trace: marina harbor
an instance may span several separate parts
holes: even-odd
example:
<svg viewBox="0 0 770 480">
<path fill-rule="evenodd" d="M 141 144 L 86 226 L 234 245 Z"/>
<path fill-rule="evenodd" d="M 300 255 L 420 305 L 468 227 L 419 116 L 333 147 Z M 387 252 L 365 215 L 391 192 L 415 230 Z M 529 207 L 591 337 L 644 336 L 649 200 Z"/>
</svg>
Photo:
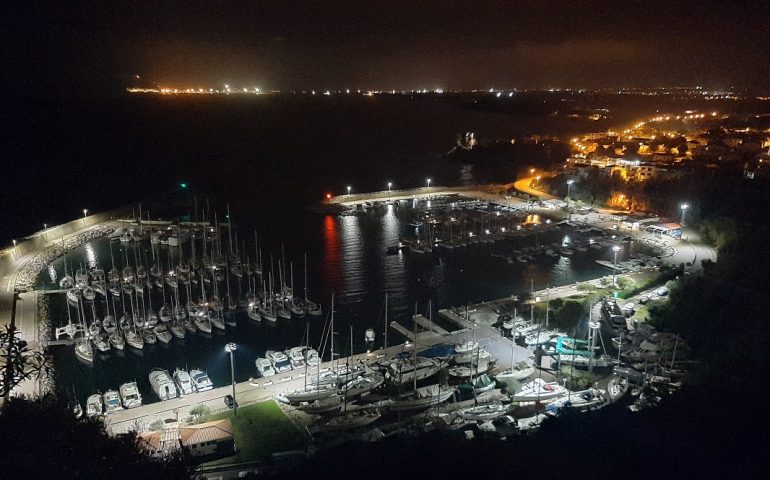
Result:
<svg viewBox="0 0 770 480">
<path fill-rule="evenodd" d="M 300 430 L 322 442 L 336 431 L 373 428 L 428 409 L 451 429 L 483 423 L 506 417 L 502 430 L 518 432 L 538 427 L 542 415 L 556 415 L 562 408 L 595 409 L 617 402 L 633 389 L 632 408 L 641 409 L 660 396 L 640 395 L 639 387 L 655 379 L 661 391 L 677 388 L 687 343 L 677 337 L 658 346 L 655 333 L 628 319 L 629 302 L 619 308 L 612 299 L 589 298 L 590 318 L 581 326 L 582 340 L 548 325 L 549 302 L 599 292 L 619 275 L 640 283 L 666 262 L 649 248 L 616 260 L 620 244 L 627 248 L 638 234 L 619 236 L 613 227 L 568 223 L 557 214 L 510 196 L 436 188 L 333 200 L 346 208 L 337 215 L 368 215 L 382 208 L 404 208 L 405 231 L 394 248 L 389 247 L 381 255 L 411 255 L 421 262 L 431 255 L 462 254 L 463 249 L 475 249 L 513 265 L 615 249 L 613 261 L 595 260 L 606 271 L 593 280 L 530 291 L 527 300 L 512 296 L 462 307 L 434 308 L 429 301 L 426 314 L 415 310 L 408 321 L 388 319 L 387 296 L 381 326 L 365 330 L 365 351 L 352 351 L 353 331 L 343 336 L 334 326 L 335 307 L 308 299 L 307 273 L 300 274 L 282 253 L 267 264 L 255 231 L 251 249 L 239 241 L 233 225 L 216 221 L 173 222 L 130 219 L 95 222 L 82 231 L 51 239 L 19 261 L 11 283 L 21 294 L 19 324 L 40 348 L 56 348 L 97 370 L 117 352 L 122 356 L 195 337 L 213 339 L 241 323 L 306 322 L 304 344 L 284 350 L 267 350 L 262 357 L 244 358 L 234 342 L 225 349 L 252 373 L 248 382 L 211 381 L 204 366 L 151 368 L 145 380 L 117 379 L 93 392 L 71 392 L 75 415 L 103 416 L 110 432 L 148 431 L 160 422 L 188 423 L 202 404 L 215 413 L 274 399 Z M 41 318 L 32 305 L 47 297 L 64 300 Z M 68 263 L 67 252 L 85 246 L 90 265 Z M 310 320 L 324 326 L 317 344 L 310 339 Z M 575 383 L 575 368 L 591 382 Z M 101 241 L 100 253 L 90 253 L 93 241 Z M 50 381 L 36 388 L 57 388 Z M 36 277 L 44 272 L 49 278 L 40 282 Z M 642 373 L 634 369 L 643 361 Z"/>
</svg>

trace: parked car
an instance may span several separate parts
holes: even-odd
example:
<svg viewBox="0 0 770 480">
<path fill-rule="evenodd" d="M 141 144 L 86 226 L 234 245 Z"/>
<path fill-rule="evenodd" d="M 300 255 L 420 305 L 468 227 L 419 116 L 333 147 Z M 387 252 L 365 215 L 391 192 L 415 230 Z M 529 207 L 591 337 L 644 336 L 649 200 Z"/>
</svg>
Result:
<svg viewBox="0 0 770 480">
<path fill-rule="evenodd" d="M 658 296 L 666 296 L 669 292 L 668 288 L 666 287 L 661 287 L 655 291 Z"/>
<path fill-rule="evenodd" d="M 235 400 L 232 395 L 227 395 L 223 398 L 225 403 L 228 408 L 233 408 L 238 406 L 237 402 Z"/>
<path fill-rule="evenodd" d="M 639 297 L 639 303 L 643 305 L 649 302 L 651 298 L 652 297 L 648 294 L 644 294 Z"/>
</svg>

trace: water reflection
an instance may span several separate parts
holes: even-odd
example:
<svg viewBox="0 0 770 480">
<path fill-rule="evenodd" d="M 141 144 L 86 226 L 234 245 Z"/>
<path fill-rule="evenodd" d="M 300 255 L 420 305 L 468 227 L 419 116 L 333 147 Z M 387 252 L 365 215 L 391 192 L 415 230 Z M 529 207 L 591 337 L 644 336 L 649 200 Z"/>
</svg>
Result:
<svg viewBox="0 0 770 480">
<path fill-rule="evenodd" d="M 88 265 L 91 270 L 97 268 L 98 263 L 96 254 L 94 249 L 90 242 L 85 244 L 86 256 Z"/>
<path fill-rule="evenodd" d="M 323 227 L 324 237 L 324 260 L 323 264 L 324 282 L 328 289 L 332 291 L 339 291 L 341 286 L 341 280 L 343 275 L 341 271 L 340 259 L 341 255 L 339 241 L 339 236 L 334 216 L 328 215 L 324 219 Z"/>
</svg>

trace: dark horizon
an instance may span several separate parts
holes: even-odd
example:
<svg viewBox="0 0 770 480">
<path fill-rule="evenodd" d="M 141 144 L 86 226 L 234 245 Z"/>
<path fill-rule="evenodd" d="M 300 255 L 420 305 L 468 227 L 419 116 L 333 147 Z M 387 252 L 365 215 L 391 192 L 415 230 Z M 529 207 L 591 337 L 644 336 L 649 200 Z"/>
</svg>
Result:
<svg viewBox="0 0 770 480">
<path fill-rule="evenodd" d="M 185 4 L 132 2 L 93 7 L 86 4 L 6 8 L 5 25 L 14 91 L 33 89 L 39 91 L 113 90 L 139 77 L 149 83 L 197 88 L 228 84 L 266 90 L 325 89 L 443 89 L 447 90 L 500 89 L 704 86 L 715 90 L 770 87 L 770 65 L 765 56 L 770 44 L 764 28 L 770 5 L 711 1 L 670 3 L 659 1 L 617 3 L 597 0 L 584 2 L 479 2 L 425 1 L 416 6 L 400 2 L 364 8 L 346 0 L 330 5 L 305 5 L 293 2 L 227 3 L 209 7 Z"/>
</svg>

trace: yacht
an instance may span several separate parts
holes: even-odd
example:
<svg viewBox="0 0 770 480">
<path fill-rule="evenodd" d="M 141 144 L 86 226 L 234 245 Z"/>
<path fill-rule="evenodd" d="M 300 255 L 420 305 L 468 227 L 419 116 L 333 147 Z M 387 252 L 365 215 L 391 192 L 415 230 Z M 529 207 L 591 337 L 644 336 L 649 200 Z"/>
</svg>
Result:
<svg viewBox="0 0 770 480">
<path fill-rule="evenodd" d="M 108 390 L 103 396 L 103 402 L 105 409 L 105 413 L 108 414 L 112 413 L 116 411 L 123 410 L 120 397 L 118 392 L 114 390 Z"/>
<path fill-rule="evenodd" d="M 177 368 L 174 372 L 173 377 L 175 383 L 179 390 L 182 395 L 188 395 L 193 393 L 196 391 L 191 377 L 187 371 L 182 369 Z"/>
<path fill-rule="evenodd" d="M 165 324 L 161 324 L 156 325 L 153 329 L 153 331 L 157 339 L 164 344 L 168 344 L 173 338 L 171 333 Z M 181 332 L 184 332 L 183 328 Z"/>
<path fill-rule="evenodd" d="M 90 342 L 86 339 L 83 339 L 76 344 L 75 349 L 76 356 L 80 359 L 84 361 L 89 363 L 93 363 L 94 356 L 94 352 Z"/>
<path fill-rule="evenodd" d="M 478 375 L 487 372 L 492 366 L 490 361 L 482 358 L 475 362 L 469 363 L 459 364 L 448 369 L 448 373 L 450 376 L 464 378 Z"/>
<path fill-rule="evenodd" d="M 344 395 L 349 398 L 369 392 L 375 389 L 384 383 L 384 375 L 379 372 L 373 372 L 347 382 L 344 386 L 339 389 L 344 393 Z"/>
<path fill-rule="evenodd" d="M 281 396 L 289 403 L 311 402 L 317 400 L 329 397 L 337 394 L 337 389 L 336 385 L 308 385 L 308 386 L 294 391 L 285 393 Z"/>
<path fill-rule="evenodd" d="M 283 373 L 292 370 L 292 367 L 289 358 L 282 352 L 278 351 L 274 351 L 268 350 L 266 353 L 266 358 L 271 361 L 275 369 L 276 373 Z"/>
<path fill-rule="evenodd" d="M 125 341 L 123 336 L 120 331 L 117 330 L 110 334 L 109 339 L 110 345 L 118 350 L 124 350 L 125 346 Z"/>
<path fill-rule="evenodd" d="M 519 381 L 527 378 L 534 373 L 535 369 L 534 365 L 524 360 L 512 364 L 512 367 L 494 376 L 500 381 L 506 383 L 511 380 Z"/>
<path fill-rule="evenodd" d="M 358 410 L 346 413 L 346 414 L 333 417 L 324 425 L 324 429 L 329 430 L 346 430 L 364 427 L 379 419 L 381 416 L 380 412 L 376 409 L 367 409 L 363 410 Z"/>
<path fill-rule="evenodd" d="M 209 319 L 209 318 L 204 315 L 196 315 L 193 321 L 193 325 L 199 330 L 205 333 L 211 333 L 212 329 L 212 324 Z"/>
<path fill-rule="evenodd" d="M 299 369 L 305 366 L 305 358 L 304 353 L 305 347 L 293 347 L 285 352 L 289 359 L 291 363 L 292 369 Z"/>
<path fill-rule="evenodd" d="M 207 374 L 203 371 L 199 369 L 193 369 L 190 371 L 190 375 L 197 391 L 201 392 L 213 389 L 213 384 Z"/>
<path fill-rule="evenodd" d="M 136 382 L 130 382 L 124 384 L 120 386 L 119 390 L 122 401 L 124 408 L 128 409 L 138 407 L 142 405 L 142 398 L 137 386 Z"/>
<path fill-rule="evenodd" d="M 139 349 L 143 349 L 144 343 L 142 337 L 136 330 L 132 329 L 128 329 L 125 333 L 125 337 L 126 343 L 135 348 Z"/>
<path fill-rule="evenodd" d="M 166 370 L 158 369 L 156 368 L 151 371 L 149 375 L 149 380 L 153 390 L 162 401 L 175 398 L 177 397 L 177 391 L 174 383 Z"/>
<path fill-rule="evenodd" d="M 511 396 L 511 401 L 516 402 L 533 402 L 553 399 L 567 394 L 567 390 L 555 382 L 546 382 L 540 378 L 536 378 L 528 383 L 523 385 L 520 390 Z"/>
<path fill-rule="evenodd" d="M 455 353 L 460 354 L 473 351 L 479 347 L 478 341 L 474 340 L 469 340 L 461 344 L 455 345 Z"/>
<path fill-rule="evenodd" d="M 271 361 L 262 357 L 258 357 L 255 362 L 257 373 L 260 378 L 264 378 L 275 375 L 276 372 Z"/>
<path fill-rule="evenodd" d="M 186 335 L 186 330 L 183 324 L 177 320 L 171 323 L 169 328 L 171 333 L 176 337 L 180 339 L 184 339 Z M 159 338 L 160 340 L 160 335 Z"/>
<path fill-rule="evenodd" d="M 503 415 L 507 413 L 507 407 L 500 404 L 487 404 L 485 405 L 477 406 L 464 409 L 458 412 L 461 417 L 466 420 L 477 421 L 488 421 Z"/>
<path fill-rule="evenodd" d="M 90 418 L 95 416 L 102 415 L 103 411 L 103 403 L 101 394 L 97 393 L 92 395 L 88 397 L 86 405 L 86 416 Z"/>
<path fill-rule="evenodd" d="M 155 344 L 157 341 L 157 337 L 153 330 L 149 329 L 144 329 L 141 334 L 143 339 L 144 343 L 149 344 Z"/>
<path fill-rule="evenodd" d="M 442 364 L 438 360 L 424 357 L 418 357 L 414 360 L 410 359 L 399 359 L 395 361 L 389 366 L 385 377 L 394 384 L 407 384 L 427 378 L 437 373 L 440 369 Z"/>
<path fill-rule="evenodd" d="M 95 348 L 101 352 L 106 352 L 110 350 L 111 346 L 109 340 L 109 335 L 105 332 L 93 337 L 92 340 Z"/>
<path fill-rule="evenodd" d="M 416 410 L 438 405 L 453 396 L 455 392 L 455 387 L 443 386 L 436 384 L 431 386 L 422 387 L 397 397 L 393 401 L 388 408 L 393 411 Z"/>
</svg>

